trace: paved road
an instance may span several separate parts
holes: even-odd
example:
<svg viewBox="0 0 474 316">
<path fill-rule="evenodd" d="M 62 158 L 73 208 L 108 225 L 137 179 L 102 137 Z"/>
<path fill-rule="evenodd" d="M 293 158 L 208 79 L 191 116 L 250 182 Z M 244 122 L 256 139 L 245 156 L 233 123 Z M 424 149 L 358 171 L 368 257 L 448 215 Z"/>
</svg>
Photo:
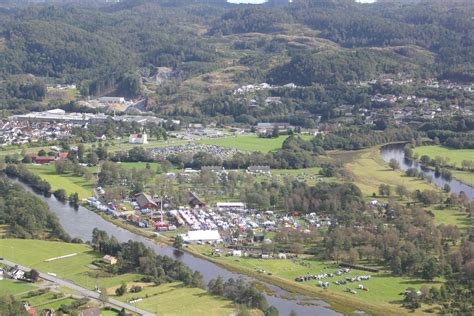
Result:
<svg viewBox="0 0 474 316">
<path fill-rule="evenodd" d="M 39 273 L 40 278 L 68 288 L 76 291 L 85 297 L 91 298 L 99 301 L 100 294 L 94 291 L 86 289 L 72 282 L 47 274 Z M 136 307 L 114 299 L 109 297 L 108 303 L 115 306 L 126 309 L 144 316 L 154 316 L 155 314 L 145 311 Z M 18 266 L 18 268 L 26 272 L 30 271 L 31 269 L 10 261 L 3 259 L 0 262 L 9 266 L 13 267 Z"/>
</svg>

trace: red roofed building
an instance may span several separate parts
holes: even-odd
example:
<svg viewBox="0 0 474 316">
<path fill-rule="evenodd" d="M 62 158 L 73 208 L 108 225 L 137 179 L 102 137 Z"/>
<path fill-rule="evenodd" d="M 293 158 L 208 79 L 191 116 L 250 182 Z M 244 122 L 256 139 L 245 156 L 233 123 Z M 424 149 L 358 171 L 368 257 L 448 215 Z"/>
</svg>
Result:
<svg viewBox="0 0 474 316">
<path fill-rule="evenodd" d="M 45 164 L 50 163 L 54 161 L 55 161 L 55 157 L 48 156 L 44 156 L 32 155 L 31 158 L 33 163 L 40 164 Z"/>
</svg>

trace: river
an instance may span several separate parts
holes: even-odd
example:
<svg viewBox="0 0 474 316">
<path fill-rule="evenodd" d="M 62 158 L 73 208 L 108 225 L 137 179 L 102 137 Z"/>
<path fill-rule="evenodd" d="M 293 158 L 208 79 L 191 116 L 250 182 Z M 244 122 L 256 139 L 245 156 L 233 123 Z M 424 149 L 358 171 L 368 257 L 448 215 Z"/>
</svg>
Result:
<svg viewBox="0 0 474 316">
<path fill-rule="evenodd" d="M 436 185 L 437 187 L 442 188 L 447 184 L 451 187 L 451 192 L 458 194 L 463 191 L 471 201 L 474 200 L 474 188 L 466 184 L 455 179 L 447 180 L 440 176 L 437 177 L 434 171 L 419 164 L 418 162 L 406 159 L 405 158 L 404 149 L 404 144 L 394 144 L 392 145 L 387 145 L 382 147 L 380 154 L 385 161 L 388 162 L 392 159 L 396 159 L 399 163 L 401 169 L 405 171 L 410 168 L 417 168 L 421 172 L 427 176 L 430 176 L 432 179 L 432 183 Z"/>
<path fill-rule="evenodd" d="M 187 253 L 176 256 L 172 247 L 166 246 L 161 246 L 149 239 L 131 232 L 115 225 L 105 220 L 97 214 L 83 207 L 79 207 L 77 210 L 59 201 L 53 196 L 47 198 L 34 192 L 31 188 L 17 180 L 11 180 L 37 196 L 47 203 L 52 211 L 56 214 L 64 230 L 72 237 L 78 237 L 85 241 L 90 241 L 92 237 L 92 230 L 95 228 L 105 231 L 110 235 L 115 237 L 121 242 L 125 242 L 131 240 L 142 242 L 147 246 L 153 249 L 157 254 L 169 256 L 181 261 L 192 269 L 201 272 L 206 283 L 220 275 L 225 279 L 232 278 L 243 278 L 249 281 L 254 279 L 225 269 L 209 261 L 199 258 Z M 264 293 L 269 304 L 275 306 L 279 311 L 281 316 L 288 315 L 294 310 L 299 316 L 310 315 L 317 315 L 324 316 L 341 315 L 330 308 L 329 304 L 321 300 L 292 294 L 273 285 L 260 281 L 276 295 L 275 296 Z M 281 296 L 287 297 L 292 299 L 282 298 Z"/>
</svg>

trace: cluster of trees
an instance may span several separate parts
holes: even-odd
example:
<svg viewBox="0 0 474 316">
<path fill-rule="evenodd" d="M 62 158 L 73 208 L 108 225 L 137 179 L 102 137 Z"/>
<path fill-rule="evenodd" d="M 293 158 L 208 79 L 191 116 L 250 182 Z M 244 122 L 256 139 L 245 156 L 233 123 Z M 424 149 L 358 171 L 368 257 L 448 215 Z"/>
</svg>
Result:
<svg viewBox="0 0 474 316">
<path fill-rule="evenodd" d="M 99 124 L 88 125 L 87 128 L 83 127 L 74 127 L 72 130 L 73 134 L 82 142 L 96 142 L 98 137 L 105 135 L 109 139 L 114 139 L 118 137 L 122 138 L 127 137 L 131 134 L 140 132 L 147 133 L 149 137 L 153 137 L 160 139 L 167 140 L 168 136 L 167 135 L 166 130 L 177 130 L 178 126 L 171 122 L 159 124 L 148 122 L 143 126 L 135 121 L 130 122 L 126 121 L 115 121 L 111 119 Z"/>
<path fill-rule="evenodd" d="M 33 188 L 36 191 L 46 196 L 50 196 L 51 187 L 49 183 L 33 173 L 29 170 L 22 164 L 14 165 L 16 164 L 8 164 L 4 170 L 5 174 L 11 177 L 16 177 Z"/>
<path fill-rule="evenodd" d="M 94 249 L 102 254 L 117 256 L 118 262 L 114 267 L 116 273 L 129 273 L 131 272 L 144 274 L 150 277 L 152 281 L 158 284 L 173 281 L 181 281 L 187 286 L 204 288 L 203 276 L 197 271 L 192 271 L 182 262 L 166 256 L 157 255 L 151 248 L 147 248 L 142 242 L 129 241 L 124 243 L 119 243 L 115 237 L 109 237 L 106 232 L 95 228 L 92 234 L 92 245 Z"/>
<path fill-rule="evenodd" d="M 387 129 L 383 131 L 376 131 L 366 128 L 349 127 L 347 128 L 342 128 L 331 132 L 326 135 L 317 135 L 312 141 L 317 146 L 321 147 L 326 150 L 342 149 L 347 150 L 355 150 L 391 142 L 404 141 L 410 141 L 419 137 L 417 132 L 408 127 L 404 127 L 395 129 Z"/>
<path fill-rule="evenodd" d="M 131 169 L 123 168 L 118 164 L 114 163 L 110 161 L 106 161 L 101 165 L 101 169 L 98 175 L 98 184 L 101 186 L 107 185 L 126 186 L 130 187 L 132 191 L 137 193 L 142 191 L 146 183 L 150 181 L 157 172 L 146 168 L 142 169 L 138 169 L 134 168 Z"/>
<path fill-rule="evenodd" d="M 231 300 L 237 304 L 244 305 L 250 308 L 256 308 L 266 312 L 269 308 L 267 301 L 261 291 L 251 284 L 246 282 L 242 279 L 235 280 L 231 278 L 226 281 L 220 276 L 215 279 L 211 280 L 208 284 L 208 292 L 213 295 L 221 296 Z"/>
<path fill-rule="evenodd" d="M 0 296 L 0 314 L 3 315 L 9 315 L 28 316 L 29 314 L 26 310 L 21 302 L 15 299 L 16 298 L 12 295 L 8 296 L 9 295 L 4 295 Z"/>
<path fill-rule="evenodd" d="M 362 229 L 345 225 L 340 225 L 330 230 L 324 240 L 328 257 L 338 261 L 342 260 L 351 263 L 356 263 L 363 259 L 373 262 L 385 262 L 395 275 L 416 275 L 429 280 L 441 275 L 451 276 L 452 270 L 447 262 L 438 260 L 439 256 L 443 254 L 443 245 L 445 241 L 459 236 L 459 229 L 450 226 L 448 231 L 445 227 L 441 230 L 434 225 L 432 217 L 424 210 L 414 207 L 405 207 L 398 205 L 391 205 L 385 209 L 389 214 L 393 225 L 383 228 L 378 225 L 377 221 L 371 223 L 367 222 L 358 224 L 365 228 Z M 452 230 L 456 232 L 447 234 Z"/>
<path fill-rule="evenodd" d="M 31 193 L 27 192 L 18 185 L 13 185 L 6 177 L 0 177 L 0 223 L 9 225 L 12 229 L 7 232 L 13 237 L 22 238 L 48 238 L 60 239 L 68 242 L 71 238 L 66 234 L 60 225 L 57 218 L 49 209 L 46 203 L 45 203 Z"/>
<path fill-rule="evenodd" d="M 6 87 L 8 95 L 13 98 L 26 99 L 36 101 L 42 101 L 46 95 L 46 86 L 42 81 L 38 80 L 33 80 L 21 78 L 10 79 Z"/>
<path fill-rule="evenodd" d="M 291 22 L 291 18 L 287 13 L 282 10 L 274 9 L 276 10 L 269 10 L 262 8 L 246 8 L 244 9 L 235 9 L 228 12 L 221 16 L 215 23 L 215 24 L 210 31 L 210 34 L 228 35 L 242 33 L 251 33 L 255 32 L 262 33 L 267 33 L 279 31 L 280 27 L 278 24 Z"/>
</svg>

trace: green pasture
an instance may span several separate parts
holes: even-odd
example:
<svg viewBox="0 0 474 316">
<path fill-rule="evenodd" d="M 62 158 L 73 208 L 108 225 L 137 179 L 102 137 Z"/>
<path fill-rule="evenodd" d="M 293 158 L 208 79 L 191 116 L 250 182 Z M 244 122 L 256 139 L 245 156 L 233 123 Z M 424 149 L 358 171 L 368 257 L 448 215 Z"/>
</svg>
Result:
<svg viewBox="0 0 474 316">
<path fill-rule="evenodd" d="M 355 183 L 362 191 L 367 198 L 371 198 L 374 192 L 378 195 L 378 189 L 380 184 L 386 184 L 390 185 L 394 196 L 396 186 L 401 185 L 405 186 L 408 191 L 431 189 L 435 189 L 434 186 L 425 181 L 405 176 L 402 170 L 392 170 L 384 160 L 379 156 L 379 149 L 377 147 L 369 149 L 353 152 L 346 152 L 351 157 L 350 162 L 346 163 L 346 168 L 352 173 Z"/>
<path fill-rule="evenodd" d="M 228 315 L 236 313 L 236 309 L 232 302 L 221 298 L 208 295 L 204 290 L 197 288 L 191 288 L 183 286 L 181 282 L 175 282 L 154 286 L 144 286 L 142 291 L 138 293 L 127 293 L 122 296 L 113 298 L 126 302 L 133 298 L 142 298 L 144 300 L 133 305 L 140 308 L 154 313 L 158 315 L 207 315 L 214 316 L 223 315 Z"/>
<path fill-rule="evenodd" d="M 363 300 L 372 303 L 389 303 L 402 299 L 401 293 L 408 287 L 413 287 L 418 288 L 424 285 L 430 286 L 437 285 L 441 285 L 440 280 L 431 283 L 414 278 L 404 277 L 396 277 L 384 272 L 374 273 L 356 270 L 351 270 L 351 272 L 340 276 L 335 276 L 321 281 L 330 283 L 330 287 L 326 290 L 332 292 Z M 306 265 L 300 264 L 301 260 L 297 262 L 289 259 L 260 259 L 248 258 L 222 257 L 217 260 L 222 261 L 256 271 L 262 269 L 267 273 L 271 272 L 273 277 L 282 278 L 287 280 L 309 288 L 313 288 L 317 287 L 318 280 L 314 280 L 300 283 L 293 280 L 297 277 L 312 274 L 334 273 L 338 268 L 335 263 L 310 259 L 302 260 Z M 372 275 L 370 280 L 351 283 L 350 281 L 345 285 L 336 285 L 331 282 L 338 280 L 343 280 L 347 277 L 361 276 L 362 275 Z M 370 290 L 366 292 L 356 288 L 361 284 Z M 357 291 L 357 294 L 351 294 L 346 291 L 348 287 Z"/>
<path fill-rule="evenodd" d="M 429 210 L 435 215 L 434 219 L 436 224 L 455 225 L 459 227 L 457 228 L 463 229 L 471 227 L 474 225 L 474 220 L 467 217 L 467 213 L 458 210 L 446 209 L 438 209 L 434 208 Z"/>
<path fill-rule="evenodd" d="M 35 289 L 35 287 L 27 283 L 19 281 L 7 279 L 2 279 L 4 280 L 0 280 L 0 295 L 5 295 L 7 294 L 12 295 L 16 295 L 18 294 L 27 292 Z"/>
<path fill-rule="evenodd" d="M 458 180 L 464 183 L 473 187 L 474 187 L 474 172 L 470 172 L 458 171 L 457 170 L 452 172 L 453 177 Z"/>
<path fill-rule="evenodd" d="M 281 148 L 284 141 L 288 136 L 280 136 L 276 138 L 261 138 L 255 135 L 249 135 L 243 136 L 211 139 L 202 140 L 198 143 L 214 145 L 229 148 L 235 148 L 244 151 L 254 152 L 256 151 L 264 153 L 277 150 Z M 304 139 L 311 139 L 311 136 L 300 136 Z"/>
<path fill-rule="evenodd" d="M 55 273 L 59 277 L 70 280 L 88 289 L 94 289 L 97 281 L 98 287 L 108 287 L 116 285 L 122 282 L 130 282 L 139 278 L 141 275 L 133 274 L 127 274 L 111 276 L 91 264 L 95 260 L 102 257 L 93 251 L 90 247 L 85 245 L 68 243 L 36 240 L 4 239 L 0 239 L 0 256 L 12 261 L 31 268 L 34 268 L 43 273 Z M 77 252 L 76 256 L 54 260 L 47 262 L 44 260 Z"/>
<path fill-rule="evenodd" d="M 52 192 L 58 189 L 64 189 L 68 195 L 74 193 L 78 192 L 80 199 L 88 198 L 93 195 L 94 179 L 87 180 L 83 177 L 78 176 L 74 176 L 70 173 L 62 174 L 56 174 L 55 168 L 54 164 L 40 165 L 34 165 L 30 164 L 26 167 L 34 173 L 39 176 L 50 184 L 52 188 Z"/>
<path fill-rule="evenodd" d="M 455 149 L 441 146 L 425 146 L 417 147 L 413 150 L 420 155 L 418 156 L 426 155 L 433 159 L 437 156 L 449 159 L 449 164 L 454 163 L 456 167 L 461 168 L 463 160 L 474 161 L 474 149 Z"/>
<path fill-rule="evenodd" d="M 51 301 L 41 304 L 37 305 L 33 305 L 34 308 L 38 310 L 43 310 L 48 308 L 51 309 L 57 310 L 62 305 L 67 305 L 77 300 L 70 298 L 61 298 L 63 299 L 59 299 Z"/>
</svg>

